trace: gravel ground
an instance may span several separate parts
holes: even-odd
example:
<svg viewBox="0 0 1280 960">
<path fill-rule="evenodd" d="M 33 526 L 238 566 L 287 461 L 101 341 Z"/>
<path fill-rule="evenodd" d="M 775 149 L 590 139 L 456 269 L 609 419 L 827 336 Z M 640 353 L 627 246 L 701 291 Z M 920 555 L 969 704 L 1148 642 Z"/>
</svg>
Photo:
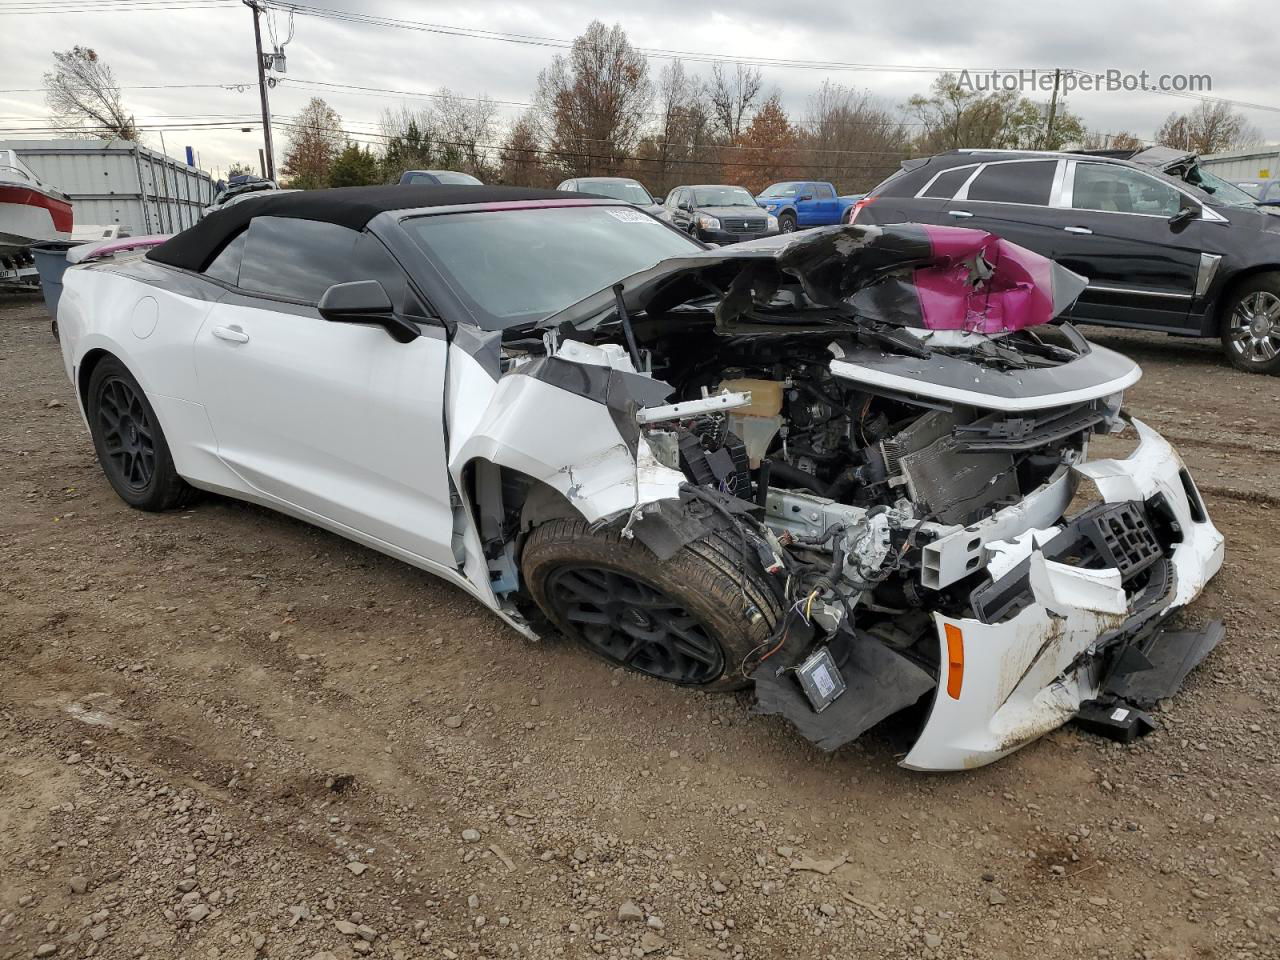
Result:
<svg viewBox="0 0 1280 960">
<path fill-rule="evenodd" d="M 1280 567 L 1280 381 L 1232 372 L 1210 344 L 1094 330 L 1095 339 L 1133 354 L 1147 370 L 1129 405 L 1181 447 L 1228 542 L 1227 565 L 1185 620 L 1225 619 L 1228 637 L 1159 714 L 1161 730 L 1127 748 L 1066 728 L 991 767 L 963 774 L 923 776 L 895 766 L 910 733 L 890 724 L 835 756 L 822 756 L 775 719 L 750 716 L 745 697 L 711 697 L 614 671 L 565 644 L 528 644 L 455 588 L 353 544 L 258 508 L 207 497 L 188 511 L 154 516 L 126 509 L 101 477 L 40 304 L 12 298 L 0 304 L 0 934 L 0 957 L 210 958 L 487 957 L 880 958 L 1255 958 L 1280 956 L 1280 673 L 1277 578 Z"/>
</svg>

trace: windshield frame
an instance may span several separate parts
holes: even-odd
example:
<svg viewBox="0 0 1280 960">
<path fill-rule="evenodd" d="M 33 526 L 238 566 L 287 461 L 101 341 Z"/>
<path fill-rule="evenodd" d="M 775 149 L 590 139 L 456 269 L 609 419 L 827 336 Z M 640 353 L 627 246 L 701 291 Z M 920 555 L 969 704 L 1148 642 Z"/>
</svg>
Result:
<svg viewBox="0 0 1280 960">
<path fill-rule="evenodd" d="M 447 327 L 461 323 L 492 333 L 531 327 L 573 305 L 569 303 L 559 306 L 548 315 L 538 311 L 505 318 L 489 313 L 464 286 L 461 278 L 452 276 L 436 262 L 436 254 L 427 243 L 420 242 L 408 222 L 444 216 L 585 207 L 624 210 L 652 221 L 643 228 L 668 231 L 677 242 L 683 242 L 687 249 L 662 257 L 699 254 L 711 248 L 698 240 L 624 201 L 587 198 L 566 198 L 553 200 L 522 200 L 506 202 L 455 204 L 429 208 L 411 208 L 383 213 L 370 222 L 369 229 L 383 240 L 429 302 L 431 315 L 440 317 Z M 625 278 L 618 276 L 585 296 L 590 296 Z"/>
</svg>

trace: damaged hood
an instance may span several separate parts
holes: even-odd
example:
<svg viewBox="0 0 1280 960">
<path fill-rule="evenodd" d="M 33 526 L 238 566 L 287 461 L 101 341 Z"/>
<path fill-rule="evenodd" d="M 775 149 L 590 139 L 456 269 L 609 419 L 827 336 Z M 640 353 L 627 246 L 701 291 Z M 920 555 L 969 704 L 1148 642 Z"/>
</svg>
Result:
<svg viewBox="0 0 1280 960">
<path fill-rule="evenodd" d="M 962 228 L 905 224 L 883 226 L 852 224 L 757 240 L 665 261 L 620 282 L 628 313 L 660 314 L 690 302 L 713 303 L 719 323 L 775 323 L 782 327 L 803 323 L 864 321 L 936 331 L 947 329 L 996 335 L 1050 322 L 1068 310 L 1088 284 L 1084 278 L 1039 255 L 986 232 Z M 615 288 L 608 288 L 544 320 L 540 326 L 589 328 L 615 314 Z"/>
</svg>

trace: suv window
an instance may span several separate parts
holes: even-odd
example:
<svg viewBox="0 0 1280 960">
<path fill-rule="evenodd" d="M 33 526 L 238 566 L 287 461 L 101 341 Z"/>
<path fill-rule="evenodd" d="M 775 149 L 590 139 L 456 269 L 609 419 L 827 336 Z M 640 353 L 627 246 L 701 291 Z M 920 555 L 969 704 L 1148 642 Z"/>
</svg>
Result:
<svg viewBox="0 0 1280 960">
<path fill-rule="evenodd" d="M 376 238 L 338 225 L 294 218 L 257 217 L 246 232 L 238 285 L 242 290 L 310 304 L 316 304 L 327 288 L 336 283 L 373 279 L 380 281 L 398 310 L 403 308 L 408 287 L 404 272 Z"/>
<path fill-rule="evenodd" d="M 1136 213 L 1170 217 L 1177 213 L 1182 205 L 1182 195 L 1172 186 L 1138 171 L 1115 165 L 1077 162 L 1072 194 L 1072 207 L 1078 209 L 1127 213 Z"/>
<path fill-rule="evenodd" d="M 221 252 L 205 268 L 204 273 L 208 276 L 234 285 L 238 283 L 238 276 L 248 231 L 245 229 L 225 245 Z"/>
<path fill-rule="evenodd" d="M 968 189 L 967 198 L 972 201 L 981 201 L 1041 205 L 1047 205 L 1057 165 L 1057 160 L 1001 163 L 990 164 L 981 170 Z"/>
<path fill-rule="evenodd" d="M 833 187 L 827 183 L 814 183 L 812 186 L 815 199 L 830 199 L 835 197 L 835 192 Z"/>
<path fill-rule="evenodd" d="M 974 166 L 970 165 L 943 171 L 924 192 L 922 196 L 926 198 L 932 198 L 951 199 L 958 190 L 974 171 Z"/>
</svg>

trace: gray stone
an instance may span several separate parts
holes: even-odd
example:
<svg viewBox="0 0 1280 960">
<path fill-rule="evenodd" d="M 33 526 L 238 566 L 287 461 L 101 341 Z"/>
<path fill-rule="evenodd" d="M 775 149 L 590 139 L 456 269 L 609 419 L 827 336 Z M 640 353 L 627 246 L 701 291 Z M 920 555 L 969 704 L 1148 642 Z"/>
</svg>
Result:
<svg viewBox="0 0 1280 960">
<path fill-rule="evenodd" d="M 644 921 L 645 916 L 642 910 L 631 900 L 627 900 L 620 905 L 617 916 L 618 920 L 624 922 L 637 922 Z"/>
</svg>

